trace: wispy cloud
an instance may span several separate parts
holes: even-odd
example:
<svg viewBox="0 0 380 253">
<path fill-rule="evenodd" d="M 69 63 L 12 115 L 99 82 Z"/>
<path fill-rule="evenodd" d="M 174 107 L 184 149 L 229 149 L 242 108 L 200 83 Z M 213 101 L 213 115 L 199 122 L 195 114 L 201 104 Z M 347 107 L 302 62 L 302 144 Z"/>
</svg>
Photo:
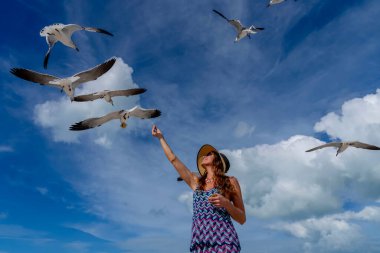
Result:
<svg viewBox="0 0 380 253">
<path fill-rule="evenodd" d="M 27 240 L 38 244 L 41 243 L 48 243 L 54 241 L 54 240 L 48 237 L 46 232 L 29 229 L 19 225 L 5 224 L 0 224 L 0 238 L 3 239 Z"/>
<path fill-rule="evenodd" d="M 13 147 L 4 145 L 0 145 L 0 153 L 3 152 L 14 152 L 14 151 Z"/>
<path fill-rule="evenodd" d="M 236 126 L 234 133 L 236 137 L 240 138 L 245 136 L 249 136 L 254 132 L 255 128 L 255 126 L 251 126 L 247 123 L 243 121 L 239 121 L 237 125 Z"/>
<path fill-rule="evenodd" d="M 86 253 L 84 252 L 89 252 L 89 249 L 91 245 L 89 243 L 78 241 L 73 241 L 75 242 L 70 242 L 65 244 L 65 248 L 66 247 L 75 251 L 76 252 L 81 252 Z"/>
<path fill-rule="evenodd" d="M 42 195 L 46 195 L 48 193 L 48 189 L 44 187 L 36 187 L 36 190 Z"/>
</svg>

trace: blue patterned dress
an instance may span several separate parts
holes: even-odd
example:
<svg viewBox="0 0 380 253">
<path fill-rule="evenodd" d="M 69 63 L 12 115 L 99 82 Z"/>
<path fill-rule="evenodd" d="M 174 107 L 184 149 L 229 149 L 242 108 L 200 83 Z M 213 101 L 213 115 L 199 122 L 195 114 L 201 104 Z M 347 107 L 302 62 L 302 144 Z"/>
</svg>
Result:
<svg viewBox="0 0 380 253">
<path fill-rule="evenodd" d="M 212 205 L 208 200 L 211 195 L 218 192 L 217 188 L 213 188 L 207 191 L 196 189 L 193 194 L 193 214 L 192 237 L 190 249 L 191 252 L 200 253 L 217 253 L 221 252 L 226 253 L 235 253 L 240 252 L 241 249 L 238 237 L 229 214 L 225 208 L 218 208 Z"/>
</svg>

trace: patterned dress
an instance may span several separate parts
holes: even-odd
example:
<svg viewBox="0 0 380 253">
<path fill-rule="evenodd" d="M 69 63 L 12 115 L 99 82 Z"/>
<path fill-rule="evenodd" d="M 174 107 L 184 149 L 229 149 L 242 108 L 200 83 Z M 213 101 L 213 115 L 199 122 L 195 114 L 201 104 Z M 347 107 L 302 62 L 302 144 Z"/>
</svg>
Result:
<svg viewBox="0 0 380 253">
<path fill-rule="evenodd" d="M 218 208 L 213 206 L 208 200 L 211 195 L 218 192 L 217 188 L 213 188 L 207 191 L 196 189 L 193 194 L 193 214 L 192 237 L 190 249 L 191 252 L 200 253 L 235 253 L 240 252 L 241 248 L 237 234 L 233 225 L 229 214 L 225 208 Z"/>
</svg>

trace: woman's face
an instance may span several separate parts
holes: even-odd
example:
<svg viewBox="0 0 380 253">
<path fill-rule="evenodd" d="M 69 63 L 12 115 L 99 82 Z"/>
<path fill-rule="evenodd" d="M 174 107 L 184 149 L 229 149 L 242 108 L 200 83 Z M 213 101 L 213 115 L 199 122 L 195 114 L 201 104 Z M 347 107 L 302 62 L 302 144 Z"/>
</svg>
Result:
<svg viewBox="0 0 380 253">
<path fill-rule="evenodd" d="M 212 152 L 210 152 L 204 156 L 203 155 L 203 159 L 201 165 L 212 165 L 213 163 L 214 157 L 215 159 L 215 154 Z"/>
</svg>

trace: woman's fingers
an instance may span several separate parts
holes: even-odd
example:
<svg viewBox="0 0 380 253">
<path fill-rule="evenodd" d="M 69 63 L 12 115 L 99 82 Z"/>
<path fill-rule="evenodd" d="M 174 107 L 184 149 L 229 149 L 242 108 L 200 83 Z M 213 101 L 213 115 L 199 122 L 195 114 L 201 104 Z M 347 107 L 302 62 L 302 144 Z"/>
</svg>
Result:
<svg viewBox="0 0 380 253">
<path fill-rule="evenodd" d="M 208 198 L 208 199 L 210 203 L 216 207 L 223 207 L 224 198 L 225 197 L 219 194 L 214 194 L 212 195 Z"/>
<path fill-rule="evenodd" d="M 208 200 L 209 200 L 209 202 L 215 206 L 220 206 L 220 201 L 221 203 L 220 199 L 220 195 L 218 194 L 212 194 L 214 195 L 210 196 Z"/>
<path fill-rule="evenodd" d="M 156 136 L 159 130 L 158 129 L 156 125 L 153 125 L 152 128 L 152 135 L 155 136 Z"/>
</svg>

